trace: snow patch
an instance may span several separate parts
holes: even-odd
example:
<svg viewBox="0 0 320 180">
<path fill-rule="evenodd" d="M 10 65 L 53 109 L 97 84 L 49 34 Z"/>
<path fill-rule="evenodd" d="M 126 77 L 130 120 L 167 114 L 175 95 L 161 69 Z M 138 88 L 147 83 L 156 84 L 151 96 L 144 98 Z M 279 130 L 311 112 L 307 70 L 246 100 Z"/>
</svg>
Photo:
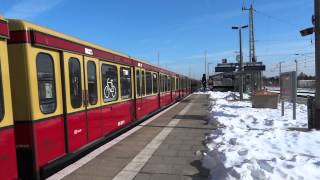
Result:
<svg viewBox="0 0 320 180">
<path fill-rule="evenodd" d="M 297 120 L 292 120 L 292 104 L 287 103 L 285 107 L 287 114 L 281 117 L 280 103 L 278 109 L 260 109 L 252 108 L 251 102 L 247 102 L 233 101 L 234 93 L 230 92 L 210 92 L 209 103 L 209 110 L 210 122 L 219 125 L 219 128 L 208 135 L 205 139 L 207 150 L 203 159 L 203 166 L 210 169 L 211 179 L 320 179 L 320 131 L 310 131 L 306 132 L 289 130 L 289 128 L 307 128 L 307 106 L 302 104 L 297 104 Z"/>
</svg>

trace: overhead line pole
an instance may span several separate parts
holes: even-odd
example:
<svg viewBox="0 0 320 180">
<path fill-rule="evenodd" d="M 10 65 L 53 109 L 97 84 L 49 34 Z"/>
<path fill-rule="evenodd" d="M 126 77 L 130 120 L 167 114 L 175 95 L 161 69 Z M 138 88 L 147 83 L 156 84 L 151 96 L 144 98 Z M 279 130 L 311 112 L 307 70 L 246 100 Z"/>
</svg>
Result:
<svg viewBox="0 0 320 180">
<path fill-rule="evenodd" d="M 204 53 L 205 58 L 204 56 L 205 60 L 205 66 L 204 69 L 205 67 L 205 72 L 206 78 L 207 80 L 207 50 L 205 50 L 205 55 Z"/>
<path fill-rule="evenodd" d="M 252 19 L 254 19 L 253 15 L 254 17 L 254 12 L 253 3 L 252 5 L 251 3 L 250 8 L 243 7 L 242 10 L 245 11 L 243 10 L 248 10 L 249 12 L 249 58 L 250 58 L 249 62 L 256 62 L 255 50 L 255 46 L 254 29 L 254 20 Z"/>
<path fill-rule="evenodd" d="M 249 62 L 253 63 L 257 61 L 256 56 L 255 50 L 255 46 L 254 27 L 254 11 L 253 3 L 251 3 L 250 6 L 250 8 L 243 7 L 242 9 L 243 11 L 248 10 L 249 12 Z M 252 72 L 251 75 L 251 92 L 255 92 L 253 91 L 257 89 L 259 90 L 261 89 L 262 79 L 262 72 L 260 71 L 256 72 Z"/>
<path fill-rule="evenodd" d="M 242 29 L 240 26 L 239 30 L 239 34 L 240 50 L 240 74 L 241 72 L 240 77 L 240 89 L 239 91 L 240 95 L 240 99 L 242 102 L 243 98 L 243 61 L 242 46 Z"/>
<path fill-rule="evenodd" d="M 320 129 L 320 0 L 314 0 L 314 10 L 315 24 L 314 28 L 315 34 L 315 63 L 316 85 L 315 104 L 315 124 L 314 124 L 316 129 Z"/>
</svg>

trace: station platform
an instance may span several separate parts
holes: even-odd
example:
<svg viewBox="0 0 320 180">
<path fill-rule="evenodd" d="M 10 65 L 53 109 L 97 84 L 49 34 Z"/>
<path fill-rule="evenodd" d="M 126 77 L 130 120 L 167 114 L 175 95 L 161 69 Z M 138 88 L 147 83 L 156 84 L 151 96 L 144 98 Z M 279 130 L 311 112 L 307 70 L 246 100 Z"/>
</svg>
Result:
<svg viewBox="0 0 320 180">
<path fill-rule="evenodd" d="M 90 153 L 73 164 L 67 167 L 47 179 L 82 180 L 92 179 L 97 180 L 106 180 L 110 179 L 119 180 L 149 180 L 157 179 L 161 180 L 180 179 L 207 179 L 209 176 L 209 171 L 201 167 L 202 152 L 205 148 L 203 143 L 205 135 L 216 127 L 207 123 L 208 105 L 208 95 L 202 94 L 193 94 L 183 100 L 173 105 L 111 141 Z"/>
</svg>

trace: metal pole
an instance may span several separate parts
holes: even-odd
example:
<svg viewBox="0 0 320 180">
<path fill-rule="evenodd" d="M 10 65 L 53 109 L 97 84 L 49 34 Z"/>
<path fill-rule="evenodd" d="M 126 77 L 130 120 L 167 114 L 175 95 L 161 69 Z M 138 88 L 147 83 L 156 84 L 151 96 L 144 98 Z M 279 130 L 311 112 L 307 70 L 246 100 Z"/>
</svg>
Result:
<svg viewBox="0 0 320 180">
<path fill-rule="evenodd" d="M 295 74 L 294 81 L 294 88 L 293 103 L 293 120 L 296 120 L 296 106 L 297 92 L 297 73 L 293 73 Z"/>
<path fill-rule="evenodd" d="M 208 61 L 207 66 L 207 70 L 208 76 L 207 74 L 209 80 L 209 67 L 210 63 Z"/>
<path fill-rule="evenodd" d="M 284 101 L 281 100 L 281 116 L 284 116 Z"/>
<path fill-rule="evenodd" d="M 206 73 L 207 69 L 206 67 L 207 65 L 207 50 L 205 50 L 205 68 L 204 66 L 205 70 L 206 80 L 207 78 L 207 71 Z"/>
<path fill-rule="evenodd" d="M 240 96 L 240 101 L 244 100 L 243 99 L 243 61 L 242 46 L 242 29 L 243 28 L 239 27 L 239 34 L 240 50 L 240 86 L 239 90 Z"/>
<path fill-rule="evenodd" d="M 280 85 L 281 81 L 280 79 L 281 71 L 281 63 L 283 62 L 279 62 L 279 87 L 280 89 Z"/>
<path fill-rule="evenodd" d="M 298 61 L 296 60 L 294 61 L 296 66 L 296 71 L 298 77 Z"/>
<path fill-rule="evenodd" d="M 316 81 L 316 85 L 315 104 L 315 127 L 316 129 L 320 129 L 320 0 L 315 0 L 314 2 L 315 20 L 315 24 L 314 28 L 315 32 L 315 67 Z"/>
<path fill-rule="evenodd" d="M 281 77 L 280 79 L 281 75 L 281 66 L 282 62 L 279 62 L 279 81 L 280 95 L 281 97 Z M 281 116 L 284 116 L 284 101 L 283 100 L 279 100 L 281 101 Z"/>
</svg>

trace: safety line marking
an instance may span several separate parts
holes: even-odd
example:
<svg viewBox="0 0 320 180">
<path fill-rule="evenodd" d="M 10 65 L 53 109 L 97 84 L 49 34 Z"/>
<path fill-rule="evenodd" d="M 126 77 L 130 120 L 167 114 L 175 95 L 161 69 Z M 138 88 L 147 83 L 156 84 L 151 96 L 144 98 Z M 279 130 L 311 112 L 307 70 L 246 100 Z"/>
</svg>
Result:
<svg viewBox="0 0 320 180">
<path fill-rule="evenodd" d="M 132 134 L 140 129 L 145 125 L 149 124 L 150 123 L 162 115 L 175 107 L 182 102 L 180 101 L 157 114 L 135 127 L 121 135 L 109 142 L 103 145 L 85 156 L 74 163 L 68 166 L 49 177 L 48 176 L 47 180 L 58 180 L 62 179 L 68 175 L 72 173 L 93 159 L 102 153 L 118 143 Z M 192 94 L 191 94 L 184 98 L 185 99 L 189 98 Z"/>
<path fill-rule="evenodd" d="M 142 150 L 132 159 L 130 163 L 119 172 L 113 179 L 114 180 L 131 180 L 135 178 L 135 177 L 143 167 L 146 163 L 152 156 L 153 154 L 167 137 L 173 129 L 180 121 L 182 119 L 172 119 L 164 129 L 155 137 L 153 139 L 150 143 L 145 146 L 143 150 Z M 189 103 L 178 115 L 184 115 L 188 112 L 191 107 L 193 103 Z"/>
</svg>

